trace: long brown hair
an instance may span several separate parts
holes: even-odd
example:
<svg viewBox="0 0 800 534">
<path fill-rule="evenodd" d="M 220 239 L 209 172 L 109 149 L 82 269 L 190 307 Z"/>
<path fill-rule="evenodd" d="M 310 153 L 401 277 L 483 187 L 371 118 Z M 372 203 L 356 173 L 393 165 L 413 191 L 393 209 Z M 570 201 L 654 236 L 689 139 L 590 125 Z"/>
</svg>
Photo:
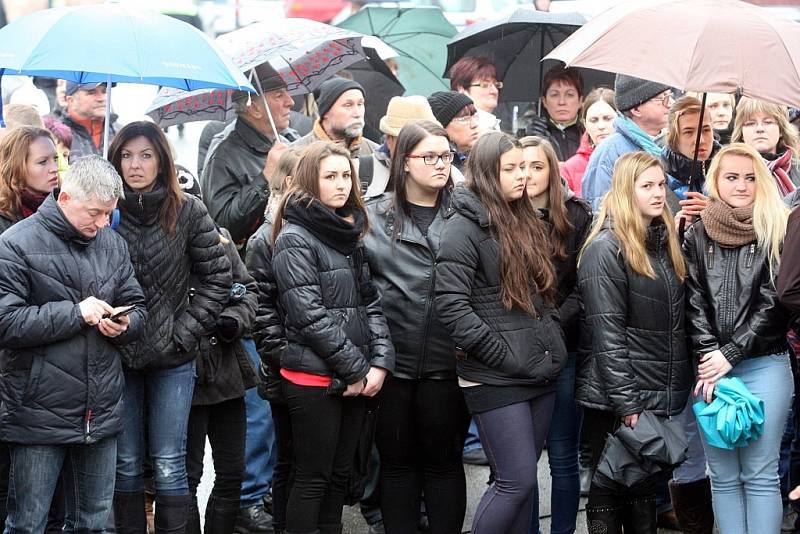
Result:
<svg viewBox="0 0 800 534">
<path fill-rule="evenodd" d="M 51 133 L 45 129 L 33 126 L 20 126 L 7 130 L 0 140 L 0 213 L 15 219 L 21 218 L 22 214 L 21 207 L 21 196 L 27 182 L 27 164 L 29 147 L 37 139 L 41 137 L 49 139 L 55 147 L 55 142 Z"/>
<path fill-rule="evenodd" d="M 466 164 L 465 173 L 467 187 L 477 195 L 486 209 L 493 232 L 499 243 L 501 296 L 504 307 L 510 311 L 515 305 L 530 314 L 535 314 L 532 294 L 539 293 L 549 302 L 553 302 L 555 295 L 556 279 L 553 265 L 550 258 L 550 247 L 546 228 L 526 194 L 520 198 L 510 202 L 505 199 L 500 186 L 500 160 L 502 155 L 515 148 L 521 149 L 520 143 L 506 133 L 492 132 L 480 137 L 473 147 Z"/>
<path fill-rule="evenodd" d="M 120 175 L 124 179 L 121 165 L 122 151 L 126 144 L 137 137 L 145 137 L 155 149 L 158 157 L 159 167 L 156 179 L 164 185 L 167 193 L 160 210 L 159 217 L 162 227 L 171 235 L 175 234 L 178 216 L 185 197 L 179 185 L 169 142 L 161 129 L 151 122 L 145 121 L 135 121 L 125 126 L 116 134 L 109 148 L 108 158 Z"/>
<path fill-rule="evenodd" d="M 351 190 L 345 206 L 362 212 L 364 216 L 364 226 L 360 238 L 368 232 L 369 224 L 364 203 L 361 196 L 359 179 L 348 150 L 337 144 L 326 141 L 315 141 L 303 150 L 292 175 L 292 183 L 281 199 L 275 215 L 272 238 L 274 244 L 282 228 L 285 208 L 290 201 L 306 201 L 309 206 L 314 202 L 319 202 L 320 163 L 326 158 L 332 156 L 343 156 L 349 163 L 351 174 Z"/>
<path fill-rule="evenodd" d="M 585 241 L 581 256 L 588 246 L 601 232 L 607 219 L 612 217 L 614 224 L 612 232 L 618 241 L 626 262 L 634 273 L 654 280 L 656 276 L 646 249 L 646 227 L 635 199 L 635 180 L 647 170 L 655 166 L 665 172 L 660 160 L 645 152 L 638 151 L 625 154 L 618 159 L 613 169 L 611 188 L 604 198 L 592 228 Z M 667 251 L 677 278 L 682 282 L 686 275 L 686 266 L 671 212 L 665 203 L 660 219 L 666 228 L 667 236 Z"/>
<path fill-rule="evenodd" d="M 548 201 L 549 218 L 551 223 L 550 228 L 550 235 L 553 251 L 558 260 L 567 260 L 567 241 L 574 227 L 569 220 L 564 200 L 564 186 L 560 173 L 557 155 L 551 143 L 547 139 L 537 136 L 527 136 L 520 139 L 521 148 L 536 147 L 541 149 L 548 163 L 549 170 Z"/>
</svg>

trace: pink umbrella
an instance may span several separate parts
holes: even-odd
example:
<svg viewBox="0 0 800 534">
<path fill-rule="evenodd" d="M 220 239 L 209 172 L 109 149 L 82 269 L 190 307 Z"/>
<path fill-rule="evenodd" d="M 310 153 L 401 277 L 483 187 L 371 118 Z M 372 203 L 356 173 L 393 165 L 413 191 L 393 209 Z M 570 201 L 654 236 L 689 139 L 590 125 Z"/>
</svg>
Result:
<svg viewBox="0 0 800 534">
<path fill-rule="evenodd" d="M 543 59 L 558 59 L 569 65 L 619 73 L 663 83 L 685 90 L 704 92 L 733 92 L 739 87 L 746 96 L 781 104 L 800 107 L 800 72 L 800 25 L 757 6 L 736 0 L 645 0 L 621 4 L 598 15 L 575 32 Z"/>
</svg>

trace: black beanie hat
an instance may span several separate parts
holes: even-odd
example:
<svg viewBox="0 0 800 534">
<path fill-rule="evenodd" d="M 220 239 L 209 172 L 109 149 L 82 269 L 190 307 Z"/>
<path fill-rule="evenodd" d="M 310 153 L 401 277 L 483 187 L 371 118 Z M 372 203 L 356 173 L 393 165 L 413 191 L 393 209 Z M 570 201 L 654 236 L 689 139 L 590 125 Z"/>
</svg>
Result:
<svg viewBox="0 0 800 534">
<path fill-rule="evenodd" d="M 670 86 L 621 74 L 616 74 L 614 89 L 615 91 L 615 102 L 620 112 L 629 110 L 646 102 L 661 93 L 671 88 Z"/>
<path fill-rule="evenodd" d="M 446 128 L 455 116 L 464 108 L 469 105 L 474 105 L 473 100 L 468 96 L 462 93 L 454 91 L 440 91 L 432 94 L 427 98 L 432 111 L 437 120 Z"/>
<path fill-rule="evenodd" d="M 354 89 L 358 89 L 365 96 L 365 91 L 359 83 L 355 81 L 336 76 L 322 83 L 314 92 L 314 97 L 317 104 L 319 117 L 322 118 L 330 109 L 344 92 Z"/>
</svg>

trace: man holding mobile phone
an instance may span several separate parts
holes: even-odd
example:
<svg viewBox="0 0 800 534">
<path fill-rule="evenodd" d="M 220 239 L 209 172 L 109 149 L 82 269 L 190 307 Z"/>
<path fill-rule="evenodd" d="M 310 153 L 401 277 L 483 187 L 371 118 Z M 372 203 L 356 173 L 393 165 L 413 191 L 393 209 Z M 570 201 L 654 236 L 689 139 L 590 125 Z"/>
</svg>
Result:
<svg viewBox="0 0 800 534">
<path fill-rule="evenodd" d="M 120 355 L 117 346 L 137 339 L 147 318 L 143 293 L 135 277 L 125 241 L 108 227 L 109 217 L 123 193 L 122 180 L 109 162 L 94 155 L 79 160 L 68 170 L 60 190 L 56 189 L 33 215 L 15 225 L 0 236 L 0 374 L 4 379 L 0 394 L 0 440 L 9 445 L 11 461 L 6 532 L 43 532 L 57 478 L 65 465 L 66 531 L 104 532 L 112 502 L 115 480 L 117 436 L 121 428 L 121 405 L 124 383 Z"/>
</svg>

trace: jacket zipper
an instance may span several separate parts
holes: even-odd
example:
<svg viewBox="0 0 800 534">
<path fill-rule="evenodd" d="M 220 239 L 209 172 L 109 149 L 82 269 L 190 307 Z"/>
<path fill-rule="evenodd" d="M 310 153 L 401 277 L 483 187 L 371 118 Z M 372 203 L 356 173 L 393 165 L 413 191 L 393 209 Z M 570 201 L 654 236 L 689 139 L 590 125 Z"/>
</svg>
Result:
<svg viewBox="0 0 800 534">
<path fill-rule="evenodd" d="M 714 247 L 713 243 L 710 243 L 708 247 L 708 268 L 709 270 L 713 269 L 714 263 Z"/>
<path fill-rule="evenodd" d="M 663 251 L 659 251 L 659 263 L 667 290 L 669 306 L 669 328 L 668 332 L 669 342 L 669 348 L 670 352 L 669 357 L 667 383 L 667 410 L 671 412 L 671 394 L 672 378 L 673 356 L 674 352 L 673 345 L 673 315 L 672 313 L 673 299 L 670 282 L 667 276 L 667 273 L 663 263 Z"/>
<path fill-rule="evenodd" d="M 143 197 L 142 195 L 138 195 L 138 202 L 140 210 L 141 211 L 143 212 Z"/>
<path fill-rule="evenodd" d="M 90 440 L 90 425 L 93 414 L 92 408 L 87 408 L 85 419 L 85 436 L 84 441 L 88 443 Z"/>
<path fill-rule="evenodd" d="M 755 243 L 751 243 L 749 247 L 749 251 L 748 256 L 746 261 L 746 265 L 747 269 L 752 267 L 755 253 Z"/>
<path fill-rule="evenodd" d="M 433 301 L 433 296 L 435 285 L 435 281 L 436 273 L 435 269 L 436 263 L 431 250 L 429 248 L 428 250 L 434 260 L 431 272 L 431 277 L 429 282 L 427 296 L 428 294 L 425 310 L 425 325 L 423 333 L 421 357 L 419 361 L 417 372 L 417 377 L 421 380 L 425 364 L 427 353 L 427 344 L 430 321 L 431 305 Z"/>
</svg>

